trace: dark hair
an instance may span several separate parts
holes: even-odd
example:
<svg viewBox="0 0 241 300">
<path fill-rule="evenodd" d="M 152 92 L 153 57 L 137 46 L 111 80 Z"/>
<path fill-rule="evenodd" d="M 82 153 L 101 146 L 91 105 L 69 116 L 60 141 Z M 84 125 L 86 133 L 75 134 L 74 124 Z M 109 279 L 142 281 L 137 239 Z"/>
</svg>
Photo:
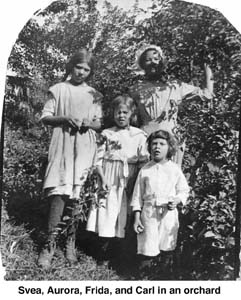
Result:
<svg viewBox="0 0 241 300">
<path fill-rule="evenodd" d="M 71 56 L 69 60 L 66 64 L 65 73 L 63 80 L 64 81 L 65 81 L 74 68 L 78 63 L 87 63 L 91 70 L 89 75 L 88 78 L 93 74 L 94 70 L 95 61 L 93 56 L 92 53 L 84 48 L 82 49 L 81 49 L 73 55 Z"/>
<path fill-rule="evenodd" d="M 159 130 L 154 132 L 148 137 L 147 141 L 149 154 L 150 153 L 151 155 L 151 145 L 154 139 L 160 138 L 166 140 L 168 145 L 167 159 L 171 159 L 175 154 L 177 150 L 177 142 L 173 135 L 168 132 L 168 131 L 163 130 Z"/>
<path fill-rule="evenodd" d="M 145 50 L 141 55 L 139 59 L 139 65 L 144 71 L 145 67 L 144 66 L 147 53 L 147 52 L 152 51 L 154 51 L 158 53 L 161 59 L 160 60 L 160 64 L 159 62 L 160 68 L 161 66 L 163 70 L 165 69 L 166 65 L 166 59 L 160 56 L 160 53 L 156 50 L 158 49 L 153 48 L 149 48 Z"/>
</svg>

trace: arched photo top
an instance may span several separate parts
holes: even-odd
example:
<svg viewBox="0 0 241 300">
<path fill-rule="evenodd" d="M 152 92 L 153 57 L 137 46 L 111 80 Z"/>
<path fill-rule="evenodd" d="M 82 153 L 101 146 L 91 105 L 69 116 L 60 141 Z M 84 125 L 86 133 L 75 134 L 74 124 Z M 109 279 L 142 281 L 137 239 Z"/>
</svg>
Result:
<svg viewBox="0 0 241 300">
<path fill-rule="evenodd" d="M 145 280 L 234 280 L 238 278 L 239 264 L 237 245 L 239 238 L 240 204 L 236 205 L 239 156 L 241 60 L 241 36 L 232 24 L 218 10 L 191 2 L 172 0 L 124 1 L 60 0 L 52 2 L 45 8 L 38 10 L 19 32 L 18 36 L 8 55 L 7 71 L 5 75 L 4 124 L 2 128 L 3 150 L 3 179 L 2 258 L 6 271 L 5 280 Z M 59 196 L 58 202 L 61 207 L 66 204 L 66 198 L 71 199 L 73 190 L 79 192 L 77 197 L 79 230 L 76 236 L 76 243 L 66 244 L 77 267 L 73 273 L 71 265 L 67 264 L 64 252 L 54 247 L 69 232 L 64 226 L 75 220 L 72 215 L 61 215 L 63 221 L 58 228 L 59 240 L 51 240 L 51 254 L 45 262 L 51 272 L 46 272 L 35 265 L 39 261 L 37 248 L 42 248 L 45 225 L 52 223 L 48 214 L 49 196 Z M 152 184 L 158 177 L 151 174 L 143 185 L 145 193 L 155 185 L 155 190 L 140 196 L 138 205 L 131 200 L 138 171 L 149 158 L 155 167 L 160 155 L 149 144 L 150 155 L 146 152 L 145 141 L 148 136 L 159 130 L 165 131 L 160 138 L 168 148 L 174 148 L 163 159 L 170 162 L 171 167 L 162 174 L 163 189 L 158 189 L 161 184 Z M 117 201 L 114 216 L 118 222 L 107 226 L 111 236 L 123 239 L 125 245 L 102 243 L 102 239 L 90 239 L 86 228 L 92 199 L 110 201 L 109 194 Z M 138 239 L 136 248 L 136 237 L 133 233 L 133 221 L 129 226 L 126 203 L 148 217 L 136 224 L 135 230 L 144 230 L 153 224 L 148 223 L 149 215 L 158 215 L 156 225 L 151 228 L 144 241 Z M 160 218 L 170 215 L 171 209 L 177 213 L 169 220 L 173 226 L 172 230 L 158 231 Z M 147 271 L 139 272 L 139 265 L 146 265 L 137 260 L 137 255 L 155 256 L 153 263 L 147 262 Z M 118 169 L 109 172 L 113 185 L 108 186 L 104 171 L 107 164 L 100 164 L 107 159 Z M 103 184 L 93 172 L 96 152 L 101 153 L 98 162 L 104 169 L 98 172 Z M 153 232 L 157 232 L 155 249 L 145 243 Z M 99 267 L 99 254 L 107 248 L 107 263 Z M 102 190 L 103 186 L 116 189 L 110 193 Z M 89 173 L 83 173 L 83 165 L 90 163 L 88 169 Z M 172 182 L 173 192 L 163 190 Z M 97 119 L 99 128 L 92 125 Z M 128 117 L 118 117 L 118 113 Z M 94 130 L 100 135 L 97 139 Z M 171 174 L 167 181 L 166 174 Z M 118 211 L 117 206 L 124 210 Z"/>
</svg>

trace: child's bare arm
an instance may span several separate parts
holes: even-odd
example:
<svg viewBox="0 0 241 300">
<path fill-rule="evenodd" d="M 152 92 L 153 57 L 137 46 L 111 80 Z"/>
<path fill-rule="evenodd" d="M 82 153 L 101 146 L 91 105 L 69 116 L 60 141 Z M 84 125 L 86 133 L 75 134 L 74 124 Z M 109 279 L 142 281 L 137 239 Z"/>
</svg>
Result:
<svg viewBox="0 0 241 300">
<path fill-rule="evenodd" d="M 71 128 L 78 130 L 79 128 L 78 124 L 77 123 L 73 118 L 65 116 L 47 116 L 43 118 L 42 121 L 45 125 L 49 125 L 55 127 L 63 125 L 66 125 L 70 127 Z"/>
<path fill-rule="evenodd" d="M 138 234 L 142 232 L 143 232 L 144 228 L 143 223 L 142 225 L 141 218 L 140 219 L 141 212 L 139 211 L 134 211 L 134 231 Z"/>
<path fill-rule="evenodd" d="M 98 165 L 96 168 L 99 175 L 101 179 L 102 184 L 102 188 L 105 190 L 109 190 L 110 187 L 108 183 L 104 174 L 102 166 Z"/>
</svg>

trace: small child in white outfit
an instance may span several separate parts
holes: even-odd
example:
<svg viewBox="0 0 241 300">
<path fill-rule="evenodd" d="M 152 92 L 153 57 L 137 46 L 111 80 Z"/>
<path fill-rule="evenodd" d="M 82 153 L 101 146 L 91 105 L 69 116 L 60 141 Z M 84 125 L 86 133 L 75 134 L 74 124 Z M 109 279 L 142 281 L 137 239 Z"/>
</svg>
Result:
<svg viewBox="0 0 241 300">
<path fill-rule="evenodd" d="M 93 206 L 90 210 L 86 229 L 97 233 L 99 237 L 106 238 L 124 238 L 126 234 L 127 219 L 128 211 L 130 211 L 130 200 L 128 196 L 132 193 L 127 189 L 130 188 L 130 182 L 134 182 L 141 166 L 147 162 L 149 156 L 146 143 L 146 133 L 140 129 L 130 126 L 131 117 L 134 110 L 134 100 L 127 95 L 122 95 L 114 99 L 112 104 L 115 126 L 104 130 L 102 134 L 106 139 L 104 144 L 100 147 L 98 151 L 97 168 L 101 178 L 103 188 L 108 190 L 108 194 L 107 199 L 100 203 L 100 207 Z"/>
<path fill-rule="evenodd" d="M 179 224 L 177 206 L 179 204 L 185 204 L 188 197 L 189 189 L 186 179 L 179 166 L 171 160 L 176 150 L 176 144 L 174 139 L 170 133 L 162 129 L 151 134 L 148 139 L 148 149 L 151 155 L 151 161 L 146 164 L 140 171 L 137 178 L 131 203 L 134 213 L 134 229 L 137 234 L 137 253 L 150 259 L 159 255 L 161 251 L 167 252 L 172 251 L 176 248 L 177 239 Z"/>
</svg>

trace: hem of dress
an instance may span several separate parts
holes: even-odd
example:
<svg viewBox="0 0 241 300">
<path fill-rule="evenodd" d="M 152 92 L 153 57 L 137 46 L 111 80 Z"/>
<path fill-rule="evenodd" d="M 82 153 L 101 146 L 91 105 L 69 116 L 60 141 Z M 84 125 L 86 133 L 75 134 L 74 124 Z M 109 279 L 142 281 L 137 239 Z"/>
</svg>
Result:
<svg viewBox="0 0 241 300">
<path fill-rule="evenodd" d="M 92 232 L 96 233 L 99 237 L 110 238 L 116 238 L 114 237 L 119 238 L 125 238 L 125 235 L 120 235 L 122 236 L 114 234 L 109 235 L 111 234 L 100 234 L 98 231 L 86 228 L 86 230 Z"/>
<path fill-rule="evenodd" d="M 137 254 L 139 254 L 147 256 L 156 256 L 160 254 L 162 250 L 163 251 L 166 252 L 173 251 L 177 248 L 175 247 L 170 247 L 172 248 L 159 249 L 159 252 L 155 252 L 156 254 L 151 253 L 150 255 L 150 252 L 140 251 L 142 250 L 138 251 L 137 250 Z"/>
<path fill-rule="evenodd" d="M 141 252 L 143 251 L 137 251 L 137 252 L 138 255 L 142 255 L 146 256 L 155 257 L 159 255 L 161 251 L 161 250 L 155 254 L 152 253 L 152 254 L 144 252 L 145 251 Z"/>
</svg>

